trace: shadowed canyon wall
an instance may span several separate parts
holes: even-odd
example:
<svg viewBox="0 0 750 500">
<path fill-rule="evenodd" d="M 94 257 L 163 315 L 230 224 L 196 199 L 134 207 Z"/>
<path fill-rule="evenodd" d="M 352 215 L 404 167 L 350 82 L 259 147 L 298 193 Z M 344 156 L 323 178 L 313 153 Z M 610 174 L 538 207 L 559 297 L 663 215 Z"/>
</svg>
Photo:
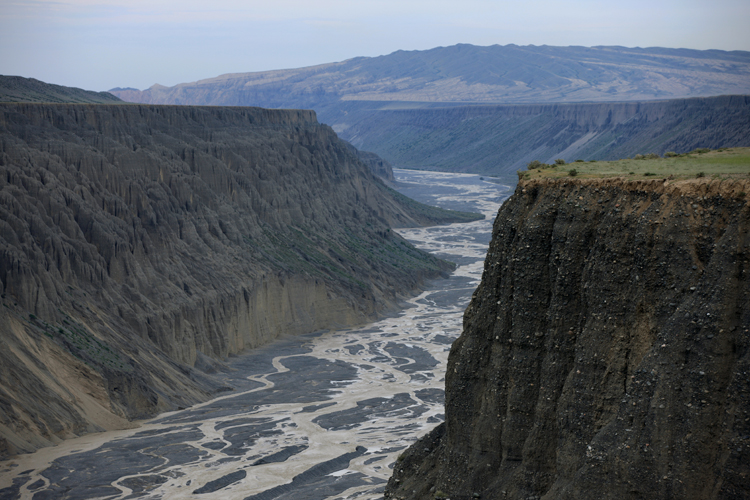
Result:
<svg viewBox="0 0 750 500">
<path fill-rule="evenodd" d="M 482 281 L 464 315 L 464 332 L 451 348 L 446 377 L 446 421 L 403 453 L 385 492 L 388 498 L 514 499 L 747 498 L 750 472 L 750 230 L 749 182 L 736 180 L 635 181 L 613 180 L 523 181 L 497 214 Z"/>
<path fill-rule="evenodd" d="M 354 102 L 347 111 L 330 122 L 340 135 L 357 147 L 376 152 L 394 165 L 403 168 L 423 168 L 427 166 L 450 171 L 466 171 L 496 175 L 511 174 L 535 160 L 552 164 L 558 157 L 570 162 L 577 160 L 609 160 L 632 157 L 636 154 L 656 153 L 660 155 L 667 151 L 688 152 L 697 149 L 750 146 L 750 96 L 721 96 L 708 98 L 679 99 L 663 101 L 607 103 L 572 103 L 480 106 L 398 109 L 371 109 Z"/>
<path fill-rule="evenodd" d="M 468 220 L 473 217 L 423 206 L 388 189 L 328 127 L 317 122 L 314 112 L 232 108 L 120 105 L 74 105 L 0 104 L 0 337 L 0 456 L 31 450 L 80 433 L 127 426 L 128 421 L 201 401 L 221 390 L 206 374 L 223 367 L 218 360 L 286 334 L 296 334 L 359 323 L 391 310 L 426 279 L 449 271 L 452 266 L 417 250 L 391 231 L 390 227 Z"/>
</svg>

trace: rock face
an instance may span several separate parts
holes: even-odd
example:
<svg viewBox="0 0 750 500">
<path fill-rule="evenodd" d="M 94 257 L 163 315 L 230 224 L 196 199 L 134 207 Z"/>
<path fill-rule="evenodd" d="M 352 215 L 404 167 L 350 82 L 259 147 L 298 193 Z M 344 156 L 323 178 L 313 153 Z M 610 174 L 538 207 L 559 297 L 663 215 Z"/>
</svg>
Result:
<svg viewBox="0 0 750 500">
<path fill-rule="evenodd" d="M 128 425 L 128 420 L 199 402 L 221 389 L 204 373 L 217 369 L 217 360 L 278 337 L 363 322 L 391 309 L 426 278 L 446 272 L 452 266 L 415 249 L 389 229 L 393 226 L 448 222 L 465 216 L 409 203 L 374 177 L 329 127 L 317 123 L 314 112 L 233 108 L 115 105 L 55 105 L 9 104 L 0 106 L 0 332 L 4 347 L 0 352 L 0 456 L 34 449 L 73 435 Z"/>
<path fill-rule="evenodd" d="M 672 184 L 663 181 L 565 180 L 523 182 L 499 211 L 482 281 L 465 313 L 463 334 L 452 346 L 446 375 L 446 421 L 403 453 L 386 490 L 386 497 L 417 499 L 449 498 L 456 499 L 746 498 L 750 492 L 750 214 L 748 181 L 688 181 Z"/>
</svg>

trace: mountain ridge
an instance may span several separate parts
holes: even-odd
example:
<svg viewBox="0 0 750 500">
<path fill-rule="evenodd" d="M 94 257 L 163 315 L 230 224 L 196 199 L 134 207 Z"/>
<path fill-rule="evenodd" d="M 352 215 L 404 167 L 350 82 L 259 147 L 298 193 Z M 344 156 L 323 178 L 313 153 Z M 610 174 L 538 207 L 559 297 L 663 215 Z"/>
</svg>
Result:
<svg viewBox="0 0 750 500">
<path fill-rule="evenodd" d="M 134 102 L 174 104 L 186 103 L 189 95 L 190 104 L 259 105 L 270 107 L 314 107 L 327 120 L 325 109 L 332 101 L 361 100 L 412 102 L 503 103 L 613 101 L 646 100 L 750 93 L 750 52 L 656 48 L 630 48 L 615 46 L 580 47 L 496 45 L 487 47 L 459 44 L 420 51 L 398 51 L 379 57 L 357 57 L 343 61 L 301 68 L 247 73 L 232 73 L 170 87 L 155 85 L 143 91 L 112 91 L 125 100 Z"/>
</svg>

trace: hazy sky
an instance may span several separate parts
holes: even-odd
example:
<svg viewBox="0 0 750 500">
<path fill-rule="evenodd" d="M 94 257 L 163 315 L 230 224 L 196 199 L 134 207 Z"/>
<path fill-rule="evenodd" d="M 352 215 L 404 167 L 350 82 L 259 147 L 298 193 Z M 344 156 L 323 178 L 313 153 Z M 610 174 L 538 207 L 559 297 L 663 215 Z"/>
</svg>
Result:
<svg viewBox="0 0 750 500">
<path fill-rule="evenodd" d="M 398 50 L 419 50 L 462 43 L 481 45 L 610 45 L 750 51 L 750 0 L 571 0 L 561 1 L 421 0 L 204 0 L 0 0 L 0 74 L 32 77 L 51 83 L 103 91 L 117 86 L 144 89 L 155 83 L 169 86 L 228 73 L 302 67 L 360 56 L 379 56 Z"/>
</svg>

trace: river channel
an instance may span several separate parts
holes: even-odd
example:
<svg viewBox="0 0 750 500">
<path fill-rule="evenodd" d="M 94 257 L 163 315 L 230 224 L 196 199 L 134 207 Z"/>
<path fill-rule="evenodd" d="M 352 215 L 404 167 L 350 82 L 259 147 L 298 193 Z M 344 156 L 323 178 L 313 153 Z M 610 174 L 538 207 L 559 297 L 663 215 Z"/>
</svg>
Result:
<svg viewBox="0 0 750 500">
<path fill-rule="evenodd" d="M 450 278 L 431 281 L 426 291 L 410 300 L 397 315 L 357 328 L 287 338 L 227 361 L 230 371 L 216 375 L 235 390 L 212 401 L 145 421 L 134 429 L 86 435 L 0 464 L 0 499 L 168 499 L 309 500 L 336 499 L 379 499 L 400 452 L 443 420 L 444 374 L 450 345 L 461 333 L 463 311 L 480 280 L 493 220 L 501 203 L 510 195 L 511 187 L 477 175 L 395 170 L 399 191 L 422 202 L 449 208 L 484 213 L 484 221 L 426 228 L 400 229 L 399 233 L 419 247 L 459 265 Z"/>
</svg>

